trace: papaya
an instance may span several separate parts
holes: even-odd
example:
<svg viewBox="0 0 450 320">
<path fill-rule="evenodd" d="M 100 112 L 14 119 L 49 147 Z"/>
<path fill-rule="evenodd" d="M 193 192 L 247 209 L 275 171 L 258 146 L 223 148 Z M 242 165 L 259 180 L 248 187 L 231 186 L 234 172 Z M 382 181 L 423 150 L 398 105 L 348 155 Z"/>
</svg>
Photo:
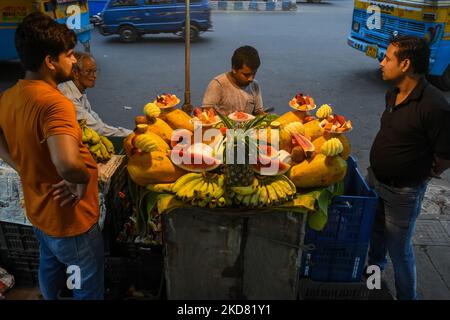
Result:
<svg viewBox="0 0 450 320">
<path fill-rule="evenodd" d="M 157 151 L 159 151 L 165 153 L 170 149 L 169 145 L 159 136 L 156 134 L 149 132 L 147 132 L 152 138 L 154 140 L 158 147 Z M 125 152 L 128 157 L 132 157 L 132 150 L 134 149 L 133 140 L 133 139 L 136 135 L 136 133 L 132 132 L 128 137 L 124 139 L 123 145 Z"/>
<path fill-rule="evenodd" d="M 192 122 L 191 121 L 192 118 L 185 112 L 179 109 L 173 109 L 173 110 L 162 112 L 159 118 L 163 120 L 168 124 L 174 129 L 186 129 L 192 132 L 194 131 L 194 126 Z"/>
<path fill-rule="evenodd" d="M 298 188 L 326 187 L 340 181 L 345 177 L 347 170 L 347 163 L 341 156 L 327 157 L 322 154 L 317 154 L 311 159 L 307 159 L 297 165 L 293 166 L 289 172 L 289 177 Z"/>
<path fill-rule="evenodd" d="M 158 118 L 154 118 L 154 121 L 148 123 L 147 133 L 153 133 L 159 136 L 168 144 L 170 144 L 173 131 L 174 131 L 170 125 L 165 122 L 165 121 Z"/>
<path fill-rule="evenodd" d="M 174 165 L 170 159 L 165 153 L 158 151 L 154 151 L 149 153 L 135 154 L 130 157 L 128 162 L 127 169 L 131 179 L 137 184 L 141 186 L 147 186 L 148 184 L 165 183 L 170 183 L 175 182 L 178 178 L 187 173 L 187 172 Z"/>
<path fill-rule="evenodd" d="M 351 146 L 350 142 L 346 136 L 342 134 L 324 134 L 324 135 L 317 138 L 313 140 L 313 143 L 317 152 L 320 152 L 322 145 L 328 140 L 332 138 L 338 138 L 341 142 L 343 146 L 343 151 L 340 156 L 346 161 L 349 157 L 351 153 Z"/>
<path fill-rule="evenodd" d="M 303 119 L 307 116 L 307 113 L 302 111 L 290 111 L 280 116 L 279 118 L 275 119 L 275 121 L 279 122 L 282 126 L 290 123 L 299 121 L 303 123 Z"/>
<path fill-rule="evenodd" d="M 305 131 L 305 135 L 311 138 L 311 142 L 312 141 L 321 136 L 324 134 L 324 130 L 319 126 L 320 121 L 317 119 L 304 124 Z M 317 147 L 316 150 L 318 150 Z"/>
</svg>

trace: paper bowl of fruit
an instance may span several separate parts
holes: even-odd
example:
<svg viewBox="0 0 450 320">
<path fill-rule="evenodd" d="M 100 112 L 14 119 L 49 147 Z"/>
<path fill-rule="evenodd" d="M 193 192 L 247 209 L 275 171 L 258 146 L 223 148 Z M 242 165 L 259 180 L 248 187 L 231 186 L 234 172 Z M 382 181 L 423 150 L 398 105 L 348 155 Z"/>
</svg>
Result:
<svg viewBox="0 0 450 320">
<path fill-rule="evenodd" d="M 180 100 L 176 95 L 172 94 L 160 94 L 162 95 L 158 95 L 154 102 L 157 106 L 161 109 L 173 108 L 174 107 L 180 103 Z"/>
<path fill-rule="evenodd" d="M 216 115 L 215 111 L 212 109 L 207 109 L 203 111 L 199 108 L 195 108 L 193 112 L 194 114 L 193 118 L 190 121 L 195 125 L 199 125 L 204 128 L 212 127 L 213 126 L 217 124 L 221 121 L 220 117 Z"/>
<path fill-rule="evenodd" d="M 319 124 L 319 125 L 325 132 L 332 133 L 337 133 L 337 134 L 341 133 L 350 132 L 352 129 L 352 124 L 350 120 L 346 120 L 344 116 L 335 114 L 331 115 L 330 114 L 327 118 L 322 120 Z"/>
<path fill-rule="evenodd" d="M 299 93 L 295 95 L 295 97 L 290 100 L 289 105 L 292 108 L 299 111 L 310 111 L 315 109 L 316 105 L 314 99 L 311 97 L 306 95 L 306 96 L 301 93 Z"/>
</svg>

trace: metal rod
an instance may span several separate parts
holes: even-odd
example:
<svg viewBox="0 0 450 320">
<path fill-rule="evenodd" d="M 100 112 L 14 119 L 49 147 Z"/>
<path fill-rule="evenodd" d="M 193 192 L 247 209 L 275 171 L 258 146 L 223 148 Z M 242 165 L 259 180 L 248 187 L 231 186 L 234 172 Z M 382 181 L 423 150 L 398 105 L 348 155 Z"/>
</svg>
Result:
<svg viewBox="0 0 450 320">
<path fill-rule="evenodd" d="M 190 85 L 190 31 L 190 0 L 186 0 L 185 3 L 186 8 L 185 23 L 185 30 L 184 34 L 185 38 L 185 83 L 184 104 L 182 109 L 189 114 L 192 112 L 191 98 Z"/>
</svg>

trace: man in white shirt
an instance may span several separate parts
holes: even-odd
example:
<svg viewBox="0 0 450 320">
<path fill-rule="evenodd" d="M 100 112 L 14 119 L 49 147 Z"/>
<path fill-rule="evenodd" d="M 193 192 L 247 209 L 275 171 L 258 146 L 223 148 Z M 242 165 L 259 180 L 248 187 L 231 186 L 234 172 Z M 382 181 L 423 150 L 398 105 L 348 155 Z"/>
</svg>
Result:
<svg viewBox="0 0 450 320">
<path fill-rule="evenodd" d="M 109 137 L 127 137 L 132 131 L 124 128 L 111 126 L 104 123 L 97 113 L 93 111 L 86 94 L 86 89 L 95 87 L 97 68 L 96 62 L 92 55 L 86 53 L 78 52 L 74 54 L 78 62 L 74 67 L 72 75 L 72 80 L 63 83 L 58 86 L 61 92 L 74 103 L 77 111 L 77 119 L 80 120 L 85 119 L 87 122 L 87 126 L 95 130 L 98 134 Z"/>
<path fill-rule="evenodd" d="M 260 114 L 264 114 L 263 103 L 261 94 L 261 90 L 256 80 L 254 80 L 257 71 L 260 65 L 260 59 L 257 50 L 250 46 L 244 46 L 235 50 L 232 59 L 232 70 L 217 76 L 210 82 L 205 92 L 202 104 L 202 108 L 215 107 L 223 114 L 227 115 L 236 111 L 239 111 L 255 115 Z"/>
</svg>

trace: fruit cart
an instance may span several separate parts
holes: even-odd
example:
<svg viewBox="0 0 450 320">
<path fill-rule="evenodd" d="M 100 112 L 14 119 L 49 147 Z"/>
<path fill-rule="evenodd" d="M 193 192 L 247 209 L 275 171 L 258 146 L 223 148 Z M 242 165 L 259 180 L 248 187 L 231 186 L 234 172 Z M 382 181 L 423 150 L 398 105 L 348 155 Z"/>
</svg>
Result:
<svg viewBox="0 0 450 320">
<path fill-rule="evenodd" d="M 314 115 L 315 103 L 313 98 L 298 93 L 288 104 L 295 110 L 281 115 L 252 116 L 239 111 L 225 116 L 213 109 L 204 110 L 196 108 L 192 117 L 175 107 L 180 101 L 172 94 L 162 94 L 144 107 L 144 115 L 135 118 L 136 129 L 123 143 L 129 159 L 127 170 L 136 189 L 132 192 L 136 209 L 134 220 L 139 230 L 149 231 L 144 225 L 156 216 L 160 220 L 150 228 L 162 238 L 167 299 L 295 299 L 315 290 L 301 288 L 303 278 L 322 283 L 357 283 L 361 278 L 367 252 L 370 231 L 378 199 L 376 194 L 367 185 L 357 167 L 356 160 L 350 156 L 350 143 L 344 134 L 352 129 L 351 121 L 335 113 L 329 105 L 322 105 Z M 246 158 L 251 156 L 252 142 L 256 141 L 257 158 L 255 163 L 227 162 L 234 155 L 228 150 L 237 150 L 240 140 L 247 148 L 243 148 Z M 217 129 L 215 138 L 195 141 L 196 134 L 203 135 L 210 129 Z M 236 132 L 249 132 L 257 128 L 264 129 L 248 139 Z M 275 171 L 268 170 L 274 164 Z"/>
</svg>

